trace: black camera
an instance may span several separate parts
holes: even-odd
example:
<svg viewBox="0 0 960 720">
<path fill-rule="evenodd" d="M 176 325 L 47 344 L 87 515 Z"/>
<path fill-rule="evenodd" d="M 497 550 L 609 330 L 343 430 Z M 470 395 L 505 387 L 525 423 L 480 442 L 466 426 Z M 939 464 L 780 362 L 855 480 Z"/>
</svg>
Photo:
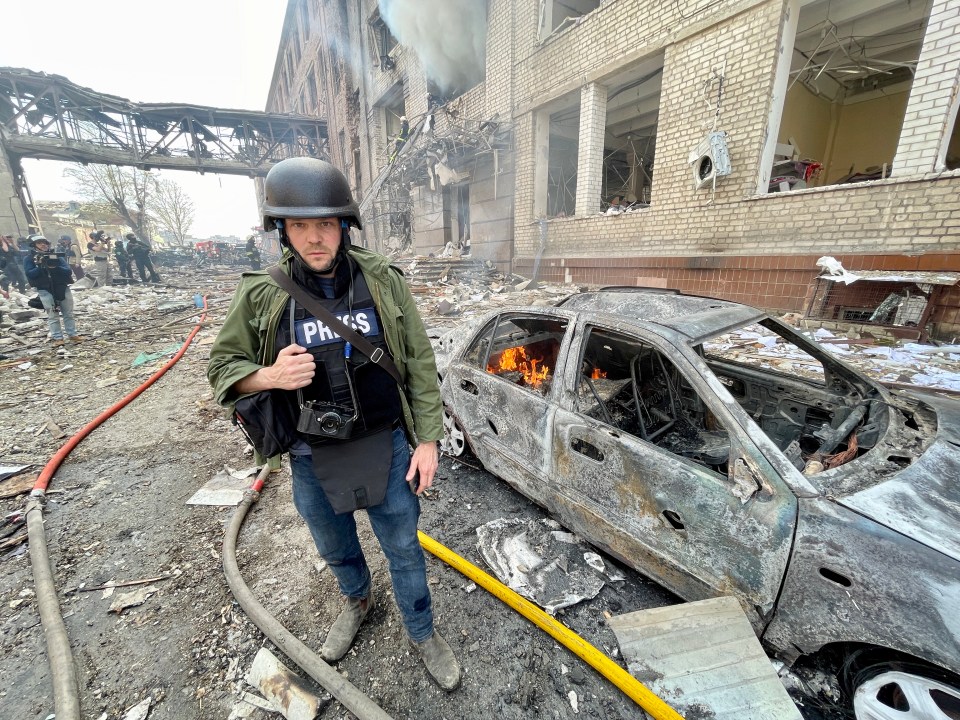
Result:
<svg viewBox="0 0 960 720">
<path fill-rule="evenodd" d="M 345 440 L 351 437 L 358 414 L 354 409 L 328 403 L 312 402 L 302 403 L 297 429 L 301 433 L 335 439 Z"/>
</svg>

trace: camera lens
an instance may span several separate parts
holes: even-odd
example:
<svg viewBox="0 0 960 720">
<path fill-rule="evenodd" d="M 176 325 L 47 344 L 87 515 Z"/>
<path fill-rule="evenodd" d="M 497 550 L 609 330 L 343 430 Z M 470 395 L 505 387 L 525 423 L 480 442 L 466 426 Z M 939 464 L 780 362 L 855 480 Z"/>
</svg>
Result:
<svg viewBox="0 0 960 720">
<path fill-rule="evenodd" d="M 319 420 L 319 424 L 322 431 L 327 434 L 334 434 L 338 432 L 341 426 L 341 418 L 334 413 L 327 412 Z"/>
</svg>

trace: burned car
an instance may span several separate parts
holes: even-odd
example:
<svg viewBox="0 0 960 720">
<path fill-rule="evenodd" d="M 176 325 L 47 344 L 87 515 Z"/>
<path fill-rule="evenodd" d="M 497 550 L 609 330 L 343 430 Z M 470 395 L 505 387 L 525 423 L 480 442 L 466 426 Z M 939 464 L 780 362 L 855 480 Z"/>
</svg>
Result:
<svg viewBox="0 0 960 720">
<path fill-rule="evenodd" d="M 918 397 L 887 390 L 778 319 L 741 304 L 659 290 L 624 288 L 576 294 L 556 306 L 499 310 L 437 341 L 448 450 L 454 456 L 470 449 L 485 466 L 594 545 L 690 601 L 727 594 L 737 597 L 765 646 L 789 663 L 818 654 L 836 659 L 858 718 L 960 718 L 960 404 L 933 395 Z"/>
</svg>

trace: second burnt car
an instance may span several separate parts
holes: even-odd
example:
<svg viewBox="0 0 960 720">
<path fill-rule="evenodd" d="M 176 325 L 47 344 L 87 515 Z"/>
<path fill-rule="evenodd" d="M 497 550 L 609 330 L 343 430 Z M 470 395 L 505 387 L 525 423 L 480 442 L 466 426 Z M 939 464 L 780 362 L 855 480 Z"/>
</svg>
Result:
<svg viewBox="0 0 960 720">
<path fill-rule="evenodd" d="M 747 305 L 665 291 L 621 288 L 572 295 L 557 306 L 499 310 L 437 341 L 448 450 L 455 455 L 470 449 L 485 466 L 593 544 L 690 601 L 723 595 L 737 596 L 762 642 L 787 662 L 822 653 L 839 661 L 856 718 L 960 719 L 960 405 L 934 395 L 919 397 L 888 391 L 783 322 Z"/>
</svg>

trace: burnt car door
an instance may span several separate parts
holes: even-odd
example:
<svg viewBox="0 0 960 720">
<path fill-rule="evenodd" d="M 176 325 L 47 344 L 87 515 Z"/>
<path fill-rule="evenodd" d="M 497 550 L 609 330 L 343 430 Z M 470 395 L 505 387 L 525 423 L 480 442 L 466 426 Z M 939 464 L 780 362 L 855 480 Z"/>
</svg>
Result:
<svg viewBox="0 0 960 720">
<path fill-rule="evenodd" d="M 451 363 L 444 378 L 453 410 L 477 455 L 486 468 L 538 502 L 545 504 L 549 494 L 544 486 L 547 468 L 545 445 L 549 437 L 554 407 L 554 382 L 559 364 L 568 344 L 569 314 L 561 311 L 546 310 L 542 313 L 524 312 L 505 313 L 495 317 L 480 330 L 457 361 Z"/>
<path fill-rule="evenodd" d="M 739 596 L 758 631 L 768 621 L 785 571 L 796 521 L 797 501 L 742 428 L 726 410 L 723 401 L 699 373 L 710 371 L 703 362 L 656 334 L 585 325 L 565 373 L 563 398 L 554 420 L 554 468 L 561 501 L 558 511 L 564 521 L 589 539 L 689 600 L 724 594 Z"/>
</svg>

